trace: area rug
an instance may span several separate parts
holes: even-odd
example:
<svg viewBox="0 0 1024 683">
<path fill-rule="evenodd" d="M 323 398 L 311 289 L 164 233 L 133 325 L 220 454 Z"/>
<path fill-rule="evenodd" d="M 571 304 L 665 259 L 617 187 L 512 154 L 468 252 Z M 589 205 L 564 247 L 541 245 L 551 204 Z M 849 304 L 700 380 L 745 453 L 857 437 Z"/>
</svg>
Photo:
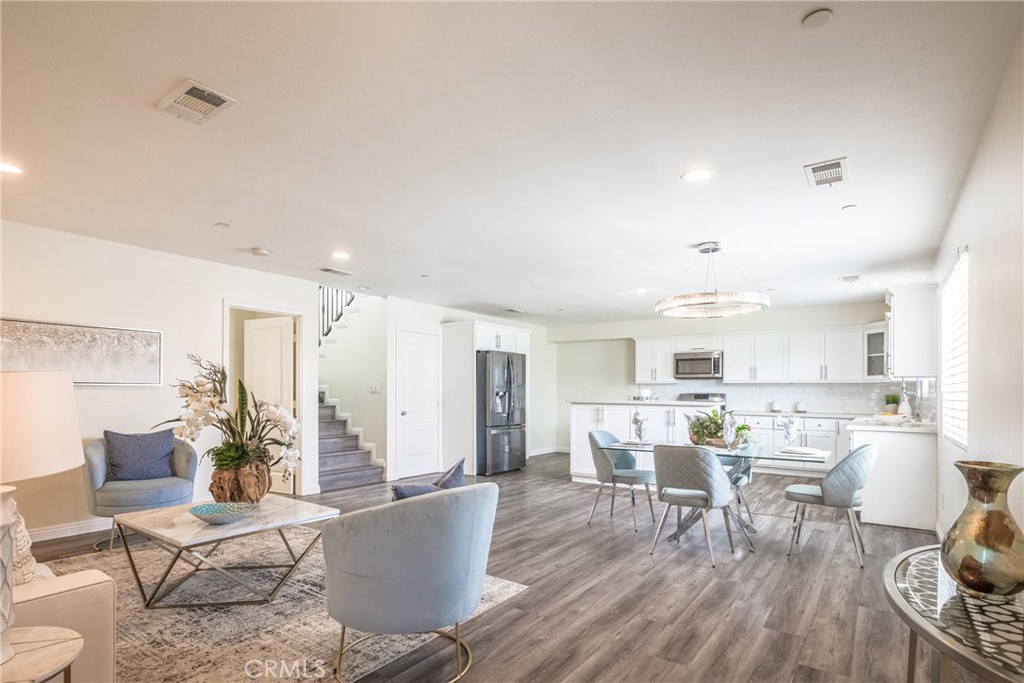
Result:
<svg viewBox="0 0 1024 683">
<path fill-rule="evenodd" d="M 145 609 L 124 552 L 104 552 L 73 557 L 47 563 L 59 575 L 87 569 L 99 569 L 113 578 L 117 589 L 116 665 L 118 683 L 240 683 L 255 680 L 329 680 L 341 626 L 327 614 L 323 555 L 319 541 L 270 604 L 172 609 Z M 430 635 L 382 636 L 368 640 L 346 654 L 342 680 L 353 681 L 438 637 Z M 230 557 L 232 563 L 270 564 L 290 561 L 278 534 L 266 533 L 225 542 L 211 559 Z M 246 592 L 215 571 L 203 571 L 173 592 L 166 602 L 249 598 Z M 157 547 L 132 552 L 148 594 L 172 556 Z M 488 610 L 526 589 L 523 585 L 487 575 L 482 601 L 474 616 Z M 298 526 L 285 532 L 297 553 L 317 534 L 313 529 Z M 260 586 L 271 587 L 284 570 L 246 571 L 243 576 Z M 362 634 L 349 629 L 346 638 L 350 642 Z M 171 575 L 184 573 L 183 567 Z"/>
</svg>

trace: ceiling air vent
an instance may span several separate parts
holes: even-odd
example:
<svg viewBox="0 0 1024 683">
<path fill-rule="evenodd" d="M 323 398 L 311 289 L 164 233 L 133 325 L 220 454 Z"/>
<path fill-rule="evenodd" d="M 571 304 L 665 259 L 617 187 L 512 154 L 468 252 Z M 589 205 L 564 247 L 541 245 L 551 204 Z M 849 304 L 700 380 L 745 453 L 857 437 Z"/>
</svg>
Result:
<svg viewBox="0 0 1024 683">
<path fill-rule="evenodd" d="M 236 100 L 189 79 L 186 79 L 159 102 L 157 108 L 180 118 L 199 124 L 204 122 L 234 104 Z"/>
<path fill-rule="evenodd" d="M 804 166 L 805 173 L 810 187 L 826 185 L 830 186 L 834 184 L 848 179 L 848 174 L 846 164 L 846 156 L 838 159 L 815 163 Z"/>
<path fill-rule="evenodd" d="M 321 272 L 334 275 L 343 276 L 349 276 L 353 273 L 346 271 L 329 267 L 325 267 L 320 269 L 320 273 Z"/>
</svg>

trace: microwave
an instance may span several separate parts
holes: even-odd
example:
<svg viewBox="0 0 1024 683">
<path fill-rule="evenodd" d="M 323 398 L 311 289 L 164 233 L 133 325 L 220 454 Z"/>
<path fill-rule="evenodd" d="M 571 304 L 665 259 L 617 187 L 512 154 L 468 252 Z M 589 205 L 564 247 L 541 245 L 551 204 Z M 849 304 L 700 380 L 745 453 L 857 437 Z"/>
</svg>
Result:
<svg viewBox="0 0 1024 683">
<path fill-rule="evenodd" d="M 674 378 L 679 379 L 703 379 L 707 378 L 714 379 L 722 379 L 722 351 L 702 351 L 698 352 L 674 353 Z"/>
</svg>

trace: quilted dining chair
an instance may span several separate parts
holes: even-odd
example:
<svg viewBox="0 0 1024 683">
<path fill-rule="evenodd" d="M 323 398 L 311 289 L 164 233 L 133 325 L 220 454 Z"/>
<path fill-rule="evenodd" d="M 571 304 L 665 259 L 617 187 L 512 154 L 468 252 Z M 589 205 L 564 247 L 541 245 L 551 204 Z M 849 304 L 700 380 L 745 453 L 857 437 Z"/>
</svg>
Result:
<svg viewBox="0 0 1024 683">
<path fill-rule="evenodd" d="M 864 566 L 862 552 L 866 552 L 854 509 L 862 505 L 862 492 L 877 456 L 877 447 L 872 444 L 866 444 L 857 448 L 828 472 L 822 480 L 820 486 L 796 484 L 787 486 L 784 492 L 785 499 L 797 503 L 793 523 L 788 556 L 792 553 L 794 541 L 798 546 L 807 505 L 818 505 L 846 510 L 853 542 L 861 569 Z"/>
<path fill-rule="evenodd" d="M 613 433 L 604 430 L 590 431 L 588 437 L 599 486 L 587 523 L 589 526 L 606 483 L 611 485 L 611 506 L 610 515 L 614 515 L 615 494 L 619 484 L 627 484 L 629 488 L 634 527 L 634 531 L 638 531 L 635 498 L 632 486 L 642 484 L 646 492 L 653 524 L 656 520 L 649 485 L 655 483 L 655 472 L 636 469 L 636 459 L 634 453 L 627 451 L 610 451 L 605 448 L 620 441 Z"/>
<path fill-rule="evenodd" d="M 716 508 L 722 510 L 731 552 L 734 552 L 731 524 L 733 513 L 730 506 L 732 501 L 731 483 L 718 457 L 709 449 L 697 446 L 682 446 L 654 445 L 654 459 L 659 501 L 668 504 L 659 524 L 651 550 L 652 555 L 671 509 L 674 505 L 679 512 L 683 506 L 699 512 L 701 516 L 712 565 L 715 566 L 707 512 Z M 753 553 L 754 547 L 746 531 L 737 521 L 737 525 Z"/>
<path fill-rule="evenodd" d="M 457 681 L 472 665 L 472 653 L 460 634 L 460 623 L 470 616 L 481 601 L 498 496 L 498 485 L 489 482 L 456 488 L 446 489 L 338 516 L 324 525 L 322 539 L 326 569 L 327 613 L 342 625 L 339 651 L 335 661 L 336 680 L 345 651 L 376 634 L 404 634 L 432 632 L 455 642 Z M 348 627 L 367 634 L 346 646 L 345 640 Z"/>
</svg>

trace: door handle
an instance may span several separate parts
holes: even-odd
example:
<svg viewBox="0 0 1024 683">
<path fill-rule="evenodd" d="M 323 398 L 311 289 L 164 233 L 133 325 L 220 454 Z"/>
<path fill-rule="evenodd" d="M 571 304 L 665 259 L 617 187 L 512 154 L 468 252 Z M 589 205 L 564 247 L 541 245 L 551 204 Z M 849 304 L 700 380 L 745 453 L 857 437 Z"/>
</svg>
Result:
<svg viewBox="0 0 1024 683">
<path fill-rule="evenodd" d="M 407 411 L 403 410 L 402 410 L 400 414 L 401 416 L 405 416 L 407 415 Z"/>
</svg>

